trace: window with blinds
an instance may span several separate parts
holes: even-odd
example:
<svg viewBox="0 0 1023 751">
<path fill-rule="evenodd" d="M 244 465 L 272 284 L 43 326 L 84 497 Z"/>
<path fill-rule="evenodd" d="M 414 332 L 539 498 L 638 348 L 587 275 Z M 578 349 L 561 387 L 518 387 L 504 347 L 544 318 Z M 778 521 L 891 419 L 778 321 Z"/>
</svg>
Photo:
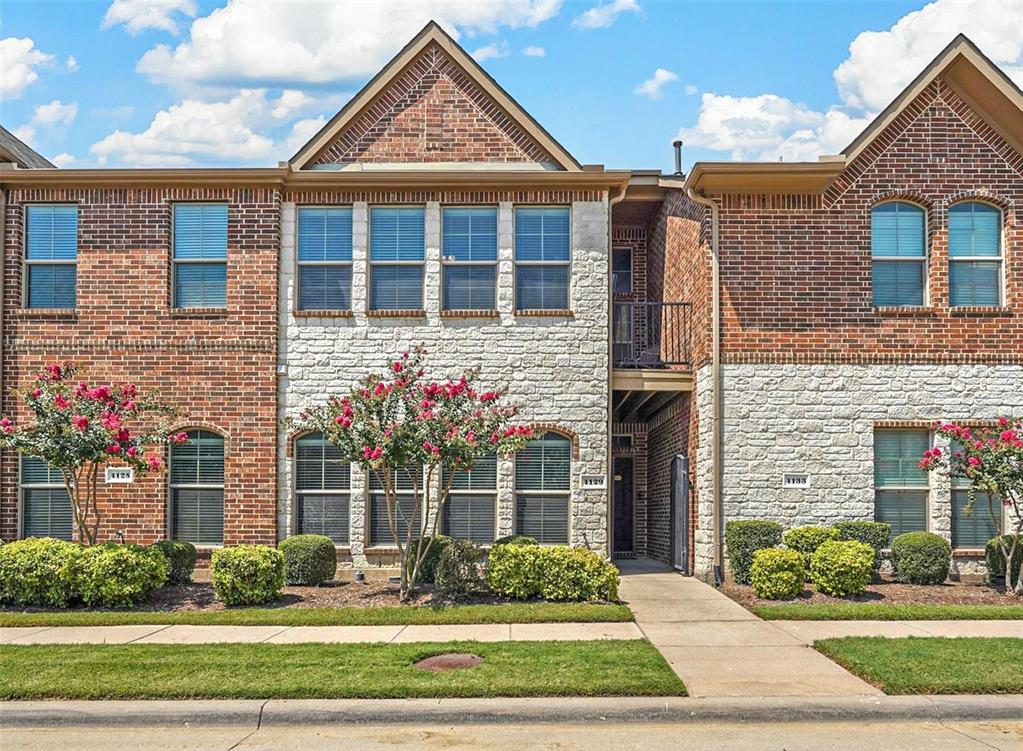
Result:
<svg viewBox="0 0 1023 751">
<path fill-rule="evenodd" d="M 425 216 L 423 207 L 372 207 L 370 213 L 370 310 L 419 310 L 423 308 L 423 283 L 425 252 Z"/>
<path fill-rule="evenodd" d="M 351 477 L 350 464 L 341 460 L 340 451 L 318 432 L 299 437 L 295 442 L 296 529 L 297 534 L 317 534 L 327 536 L 337 544 L 349 544 L 350 524 L 349 520 Z"/>
<path fill-rule="evenodd" d="M 181 203 L 173 206 L 174 246 L 173 258 L 174 274 L 174 306 L 178 308 L 226 308 L 227 264 L 227 204 L 217 203 Z"/>
<path fill-rule="evenodd" d="M 892 524 L 892 539 L 906 532 L 927 530 L 927 503 L 929 491 L 929 474 L 918 466 L 924 452 L 930 448 L 930 436 L 927 430 L 878 430 L 874 435 L 875 521 Z"/>
<path fill-rule="evenodd" d="M 298 310 L 351 310 L 352 254 L 352 209 L 348 207 L 299 207 L 297 214 Z"/>
<path fill-rule="evenodd" d="M 549 432 L 531 441 L 516 454 L 515 469 L 515 514 L 516 534 L 532 536 L 543 544 L 568 544 L 569 508 L 571 484 L 571 440 L 565 436 L 553 432 Z"/>
<path fill-rule="evenodd" d="M 453 475 L 447 468 L 442 474 L 442 482 L 446 488 L 450 481 L 450 490 L 442 512 L 442 533 L 451 537 L 470 540 L 480 545 L 488 545 L 494 542 L 496 531 L 497 474 L 497 456 L 492 454 L 478 460 L 471 470 L 456 470 Z"/>
<path fill-rule="evenodd" d="M 617 294 L 629 294 L 633 292 L 632 252 L 631 248 L 613 248 L 612 253 L 612 293 Z"/>
<path fill-rule="evenodd" d="M 26 282 L 25 304 L 27 308 L 72 309 L 76 307 L 77 214 L 78 205 L 68 204 L 45 205 L 33 204 L 26 207 L 26 247 L 25 260 Z"/>
<path fill-rule="evenodd" d="M 445 207 L 442 212 L 443 280 L 443 305 L 445 310 L 496 310 L 497 238 L 497 226 L 498 216 L 496 207 Z"/>
<path fill-rule="evenodd" d="M 967 515 L 966 511 L 969 501 L 970 479 L 956 475 L 952 480 L 952 546 L 956 549 L 983 549 L 991 539 L 1001 534 L 1003 518 L 1003 508 L 1000 500 L 997 496 L 991 503 L 985 493 L 977 493 L 972 513 Z M 958 442 L 952 442 L 950 449 L 953 454 L 962 448 Z"/>
<path fill-rule="evenodd" d="M 50 537 L 69 541 L 72 539 L 73 517 L 71 504 L 61 472 L 48 466 L 47 462 L 35 457 L 22 456 L 20 460 L 21 532 L 22 537 Z"/>
<path fill-rule="evenodd" d="M 395 522 L 399 538 L 404 542 L 408 532 L 408 524 L 411 520 L 415 538 L 421 528 L 421 508 L 417 502 L 413 490 L 417 487 L 422 498 L 425 477 L 423 467 L 406 467 L 392 470 L 391 479 L 396 502 L 400 513 L 395 513 Z M 395 542 L 389 526 L 386 497 L 383 488 L 381 473 L 369 471 L 369 545 L 374 546 L 393 546 Z M 412 483 L 415 476 L 416 482 Z"/>
<path fill-rule="evenodd" d="M 978 202 L 967 202 L 954 205 L 949 209 L 949 226 L 948 233 L 950 273 L 950 302 L 952 306 L 997 306 L 1001 304 L 1002 255 L 1001 248 L 1001 211 L 992 205 Z"/>
<path fill-rule="evenodd" d="M 170 453 L 171 525 L 171 538 L 198 544 L 223 544 L 224 508 L 224 441 L 221 436 L 206 430 L 187 431 L 187 442 L 172 445 Z"/>
<path fill-rule="evenodd" d="M 926 275 L 926 214 L 922 208 L 906 202 L 887 202 L 874 207 L 871 216 L 872 283 L 874 306 L 923 306 L 925 301 Z"/>
<path fill-rule="evenodd" d="M 570 213 L 568 207 L 518 207 L 515 211 L 516 310 L 563 310 L 569 308 L 570 248 Z"/>
</svg>

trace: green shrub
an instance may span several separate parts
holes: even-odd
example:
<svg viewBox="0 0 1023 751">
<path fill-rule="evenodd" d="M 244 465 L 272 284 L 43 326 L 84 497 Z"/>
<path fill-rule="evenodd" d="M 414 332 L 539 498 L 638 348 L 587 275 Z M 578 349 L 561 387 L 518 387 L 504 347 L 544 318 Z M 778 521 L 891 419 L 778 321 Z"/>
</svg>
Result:
<svg viewBox="0 0 1023 751">
<path fill-rule="evenodd" d="M 941 584 L 947 579 L 951 561 L 951 547 L 948 541 L 938 535 L 927 532 L 911 532 L 897 536 L 892 543 L 891 548 L 896 578 L 903 583 L 928 585 Z"/>
<path fill-rule="evenodd" d="M 807 574 L 804 562 L 805 556 L 796 550 L 774 548 L 760 549 L 755 552 L 751 569 L 751 579 L 754 592 L 759 597 L 766 599 L 793 599 L 803 591 Z"/>
<path fill-rule="evenodd" d="M 290 537 L 282 541 L 278 547 L 284 558 L 286 583 L 290 585 L 305 585 L 316 586 L 333 579 L 337 568 L 337 559 L 335 545 L 331 539 L 322 535 L 304 534 Z"/>
<path fill-rule="evenodd" d="M 413 540 L 409 546 L 407 553 L 406 566 L 409 577 L 411 577 L 417 555 L 417 551 L 429 545 L 424 557 L 420 565 L 416 584 L 431 584 L 435 582 L 437 565 L 444 550 L 452 541 L 450 537 L 443 535 L 436 535 L 432 537 L 425 537 L 418 540 Z"/>
<path fill-rule="evenodd" d="M 782 526 L 774 522 L 758 520 L 747 521 L 731 521 L 726 524 L 725 536 L 729 564 L 735 581 L 744 584 L 751 584 L 751 568 L 754 554 L 757 550 L 779 546 L 782 541 Z"/>
<path fill-rule="evenodd" d="M 470 540 L 456 539 L 444 548 L 436 569 L 436 584 L 443 593 L 452 596 L 465 596 L 480 589 L 483 584 L 481 569 L 482 552 L 479 546 Z"/>
<path fill-rule="evenodd" d="M 836 523 L 834 527 L 839 533 L 841 540 L 854 540 L 868 544 L 875 550 L 875 556 L 873 568 L 873 574 L 876 579 L 879 572 L 882 561 L 881 551 L 888 547 L 891 536 L 891 525 L 887 523 L 868 521 L 845 521 Z"/>
<path fill-rule="evenodd" d="M 540 595 L 540 586 L 539 579 L 535 572 L 538 554 L 543 548 L 526 544 L 505 544 L 491 548 L 486 563 L 486 581 L 491 590 L 498 595 L 518 599 L 530 599 Z"/>
<path fill-rule="evenodd" d="M 617 568 L 601 555 L 585 548 L 539 547 L 534 571 L 539 581 L 540 596 L 546 601 L 609 601 L 617 599 L 619 576 Z"/>
<path fill-rule="evenodd" d="M 787 530 L 783 536 L 783 541 L 786 546 L 802 555 L 805 571 L 809 572 L 812 555 L 822 543 L 839 539 L 839 533 L 837 529 L 819 526 L 804 526 Z"/>
<path fill-rule="evenodd" d="M 534 538 L 524 535 L 511 535 L 496 539 L 491 546 L 492 549 L 505 545 L 539 545 L 538 541 Z"/>
<path fill-rule="evenodd" d="M 215 596 L 228 605 L 260 604 L 276 599 L 284 585 L 284 558 L 280 551 L 268 546 L 258 545 L 239 545 L 213 551 L 211 559 L 211 578 Z"/>
<path fill-rule="evenodd" d="M 829 541 L 821 544 L 813 555 L 811 561 L 811 580 L 818 591 L 835 596 L 848 596 L 863 592 L 871 580 L 874 555 L 874 549 L 865 543 L 850 541 Z"/>
<path fill-rule="evenodd" d="M 27 538 L 9 543 L 0 547 L 0 600 L 20 606 L 40 606 L 63 607 L 78 596 L 77 565 L 83 549 L 76 544 L 51 538 Z"/>
<path fill-rule="evenodd" d="M 197 553 L 195 546 L 189 542 L 166 540 L 161 540 L 152 544 L 153 548 L 160 550 L 166 557 L 170 564 L 170 570 L 166 583 L 170 585 L 185 585 L 191 582 L 196 561 Z"/>
<path fill-rule="evenodd" d="M 996 578 L 1006 576 L 1005 560 L 996 537 L 989 541 L 986 546 L 985 555 L 989 579 L 992 583 Z M 1018 541 L 1011 560 L 1011 567 L 1013 574 L 1009 579 L 1013 582 L 1018 581 L 1023 564 L 1023 536 Z M 1007 547 L 1011 548 L 1013 535 L 1005 535 L 1003 538 Z"/>
<path fill-rule="evenodd" d="M 171 564 L 165 554 L 158 548 L 126 544 L 108 543 L 84 549 L 78 561 L 78 577 L 81 596 L 85 604 L 93 606 L 130 608 L 142 601 L 155 589 L 165 583 L 171 568 Z"/>
</svg>

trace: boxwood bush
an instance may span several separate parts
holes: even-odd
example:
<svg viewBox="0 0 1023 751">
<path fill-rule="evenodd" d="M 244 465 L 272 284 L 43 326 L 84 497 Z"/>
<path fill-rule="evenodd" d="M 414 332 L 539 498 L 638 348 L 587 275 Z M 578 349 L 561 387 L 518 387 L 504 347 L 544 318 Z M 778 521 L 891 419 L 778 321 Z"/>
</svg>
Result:
<svg viewBox="0 0 1023 751">
<path fill-rule="evenodd" d="M 228 605 L 240 605 L 265 603 L 278 598 L 284 585 L 284 557 L 276 548 L 260 545 L 239 545 L 213 551 L 211 558 L 211 578 L 215 596 Z"/>
<path fill-rule="evenodd" d="M 425 537 L 411 542 L 407 555 L 406 566 L 409 576 L 411 577 L 417 555 L 417 551 L 428 545 L 430 545 L 420 565 L 416 584 L 431 584 L 435 582 L 437 566 L 444 550 L 451 542 L 451 538 L 444 535 L 436 535 L 432 537 Z"/>
<path fill-rule="evenodd" d="M 495 594 L 517 599 L 527 599 L 538 597 L 540 593 L 540 584 L 535 569 L 541 547 L 521 544 L 506 544 L 492 547 L 487 558 L 486 573 L 487 584 Z"/>
<path fill-rule="evenodd" d="M 813 555 L 811 561 L 811 580 L 818 591 L 835 596 L 848 596 L 863 592 L 871 580 L 874 555 L 874 548 L 864 543 L 851 541 L 830 541 L 822 543 Z"/>
<path fill-rule="evenodd" d="M 769 548 L 755 551 L 751 571 L 751 579 L 753 590 L 758 597 L 766 599 L 793 599 L 803 591 L 807 574 L 804 562 L 804 555 L 793 549 Z"/>
<path fill-rule="evenodd" d="M 591 601 L 616 599 L 619 580 L 618 572 L 614 565 L 593 551 L 563 547 L 548 547 L 516 544 L 500 546 L 491 550 L 487 564 L 487 583 L 496 594 L 519 599 L 537 597 L 558 601 Z"/>
<path fill-rule="evenodd" d="M 1005 559 L 999 547 L 999 538 L 995 537 L 986 544 L 985 555 L 989 581 L 993 583 L 995 579 L 1006 576 Z M 1010 578 L 1012 582 L 1017 581 L 1020 575 L 1021 567 L 1023 567 L 1023 537 L 1018 543 L 1011 560 L 1011 567 L 1014 574 Z M 1013 535 L 1005 535 L 1003 538 L 1007 547 L 1011 548 Z"/>
<path fill-rule="evenodd" d="M 290 585 L 301 585 L 316 586 L 333 579 L 337 568 L 337 558 L 334 542 L 324 535 L 305 534 L 288 537 L 277 546 L 284 558 L 286 583 Z"/>
<path fill-rule="evenodd" d="M 479 546 L 470 540 L 455 539 L 444 548 L 436 569 L 436 584 L 443 593 L 452 596 L 465 596 L 480 589 L 483 585 L 481 570 L 482 551 Z"/>
<path fill-rule="evenodd" d="M 77 562 L 80 594 L 84 603 L 93 606 L 130 608 L 142 601 L 155 589 L 165 583 L 172 567 L 166 555 L 157 547 L 112 543 L 85 548 Z"/>
<path fill-rule="evenodd" d="M 757 550 L 779 546 L 782 541 L 782 528 L 780 524 L 771 521 L 753 520 L 729 521 L 726 525 L 725 533 L 728 561 L 735 581 L 744 584 L 751 584 L 751 568 L 754 554 Z"/>
<path fill-rule="evenodd" d="M 865 521 L 845 521 L 836 523 L 834 527 L 839 533 L 841 540 L 854 540 L 868 544 L 875 550 L 875 558 L 873 568 L 873 575 L 877 579 L 882 560 L 881 551 L 888 547 L 892 529 L 890 524 L 881 522 Z"/>
<path fill-rule="evenodd" d="M 172 585 L 185 585 L 191 582 L 196 561 L 197 553 L 195 546 L 189 542 L 170 540 L 161 540 L 152 544 L 153 548 L 160 550 L 166 557 L 170 564 L 170 571 L 166 583 Z"/>
<path fill-rule="evenodd" d="M 0 600 L 19 606 L 40 606 L 63 607 L 78 596 L 78 562 L 82 554 L 82 548 L 76 544 L 51 538 L 26 538 L 0 546 Z"/>
<path fill-rule="evenodd" d="M 822 543 L 839 539 L 839 531 L 831 527 L 813 526 L 803 526 L 787 530 L 783 536 L 783 542 L 788 548 L 797 552 L 803 556 L 804 567 L 808 574 L 812 555 Z"/>
<path fill-rule="evenodd" d="M 947 579 L 951 561 L 951 547 L 948 541 L 938 535 L 928 532 L 911 532 L 897 536 L 892 543 L 891 549 L 896 578 L 902 582 L 911 584 L 932 585 L 941 584 Z"/>
</svg>

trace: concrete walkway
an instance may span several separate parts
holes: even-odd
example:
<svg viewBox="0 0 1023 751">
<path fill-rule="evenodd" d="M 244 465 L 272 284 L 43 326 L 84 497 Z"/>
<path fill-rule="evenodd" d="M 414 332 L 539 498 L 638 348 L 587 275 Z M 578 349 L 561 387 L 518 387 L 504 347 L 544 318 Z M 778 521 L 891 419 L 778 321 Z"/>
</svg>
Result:
<svg viewBox="0 0 1023 751">
<path fill-rule="evenodd" d="M 294 626 L 165 625 L 84 626 L 78 627 L 0 627 L 0 643 L 15 645 L 40 644 L 130 644 L 283 643 L 391 643 L 461 641 L 495 642 L 510 641 L 573 641 L 609 639 L 618 640 L 642 639 L 643 635 L 635 623 L 534 623 L 526 624 L 428 625 L 390 626 Z"/>
</svg>

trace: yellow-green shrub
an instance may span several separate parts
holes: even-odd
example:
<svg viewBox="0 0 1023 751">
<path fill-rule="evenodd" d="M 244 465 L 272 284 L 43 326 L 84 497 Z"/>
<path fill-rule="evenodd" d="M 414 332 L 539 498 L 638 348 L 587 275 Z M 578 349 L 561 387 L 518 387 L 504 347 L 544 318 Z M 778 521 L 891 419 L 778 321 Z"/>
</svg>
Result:
<svg viewBox="0 0 1023 751">
<path fill-rule="evenodd" d="M 77 565 L 83 549 L 77 544 L 51 538 L 27 538 L 0 546 L 0 600 L 21 606 L 39 606 L 62 607 L 78 596 Z"/>
<path fill-rule="evenodd" d="M 755 551 L 751 571 L 752 587 L 758 597 L 766 599 L 793 599 L 803 591 L 806 574 L 803 555 L 795 550 L 775 548 L 769 548 Z"/>
<path fill-rule="evenodd" d="M 132 607 L 149 595 L 152 590 L 166 583 L 171 567 L 169 560 L 159 548 L 124 544 L 111 543 L 84 549 L 78 561 L 78 579 L 81 596 L 85 604 L 107 607 Z"/>
<path fill-rule="evenodd" d="M 813 555 L 811 565 L 811 579 L 818 591 L 835 596 L 846 596 L 861 593 L 871 581 L 875 551 L 870 545 L 852 540 L 846 541 L 831 541 L 821 544 Z"/>
<path fill-rule="evenodd" d="M 239 545 L 213 551 L 211 558 L 211 578 L 215 596 L 228 605 L 260 604 L 274 600 L 279 596 L 285 582 L 285 570 L 284 557 L 276 548 L 260 545 Z"/>
</svg>

